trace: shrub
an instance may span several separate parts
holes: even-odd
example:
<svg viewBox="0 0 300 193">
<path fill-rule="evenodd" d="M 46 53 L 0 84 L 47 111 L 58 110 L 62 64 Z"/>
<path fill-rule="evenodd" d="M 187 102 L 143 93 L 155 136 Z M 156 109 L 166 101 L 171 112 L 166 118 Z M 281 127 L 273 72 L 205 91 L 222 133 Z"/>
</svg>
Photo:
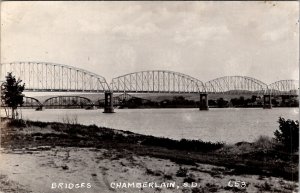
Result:
<svg viewBox="0 0 300 193">
<path fill-rule="evenodd" d="M 176 176 L 179 177 L 186 177 L 187 175 L 187 170 L 188 172 L 187 168 L 182 167 L 181 166 L 177 172 L 176 171 Z"/>
<path fill-rule="evenodd" d="M 219 142 L 213 143 L 215 142 L 206 142 L 199 140 L 195 140 L 181 139 L 180 141 L 166 138 L 156 137 L 151 136 L 147 136 L 145 140 L 140 144 L 145 145 L 154 146 L 165 147 L 170 149 L 187 150 L 203 152 L 207 152 L 216 150 L 222 148 L 224 145 L 224 143 Z"/>
<path fill-rule="evenodd" d="M 26 122 L 24 120 L 20 119 L 10 119 L 8 123 L 7 122 L 8 127 L 11 127 L 22 128 L 26 127 Z"/>
<path fill-rule="evenodd" d="M 271 187 L 272 185 L 267 182 L 265 182 L 261 187 L 262 191 L 271 191 L 272 188 Z"/>
<path fill-rule="evenodd" d="M 190 174 L 188 177 L 184 178 L 183 182 L 185 183 L 189 183 L 196 182 L 195 177 L 194 175 Z"/>
<path fill-rule="evenodd" d="M 273 143 L 271 138 L 270 137 L 261 135 L 262 136 L 259 136 L 257 140 L 254 142 L 254 146 L 257 148 L 270 149 L 273 147 Z"/>
<path fill-rule="evenodd" d="M 163 178 L 164 176 L 164 179 L 168 180 L 172 180 L 173 178 L 171 174 L 164 174 Z"/>
<path fill-rule="evenodd" d="M 294 152 L 298 151 L 299 147 L 299 123 L 297 120 L 295 121 L 289 119 L 287 120 L 281 117 L 280 116 L 278 121 L 279 125 L 279 130 L 276 130 L 274 133 L 276 141 L 277 141 L 282 144 L 287 151 Z"/>
<path fill-rule="evenodd" d="M 153 171 L 152 170 L 147 168 L 146 170 L 146 174 L 152 175 L 155 176 L 161 176 L 162 174 L 161 175 L 161 171 L 157 170 Z"/>
<path fill-rule="evenodd" d="M 48 123 L 47 122 L 35 121 L 31 121 L 27 120 L 26 122 L 28 126 L 34 126 L 42 128 L 44 128 L 48 126 Z"/>
</svg>

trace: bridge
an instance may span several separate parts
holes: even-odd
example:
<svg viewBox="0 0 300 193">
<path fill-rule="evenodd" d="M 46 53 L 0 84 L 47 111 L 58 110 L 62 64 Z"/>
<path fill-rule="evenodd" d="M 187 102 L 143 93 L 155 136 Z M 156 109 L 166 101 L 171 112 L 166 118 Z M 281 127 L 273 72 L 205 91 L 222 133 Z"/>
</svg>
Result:
<svg viewBox="0 0 300 193">
<path fill-rule="evenodd" d="M 34 92 L 103 92 L 109 90 L 109 86 L 104 77 L 88 71 L 70 66 L 66 65 L 52 63 L 38 62 L 13 62 L 11 63 L 7 63 L 1 64 L 1 80 L 3 81 L 8 72 L 13 72 L 13 75 L 20 78 L 26 85 L 25 91 Z"/>
<path fill-rule="evenodd" d="M 197 79 L 187 75 L 181 73 L 169 71 L 155 70 L 150 71 L 144 71 L 132 73 L 117 77 L 112 79 L 111 86 L 113 92 L 124 92 L 135 93 L 139 92 L 146 93 L 196 93 L 205 92 L 205 86 L 203 82 Z"/>
<path fill-rule="evenodd" d="M 113 106 L 116 107 L 121 108 L 133 107 L 139 105 L 146 105 L 153 104 L 153 101 L 139 97 L 134 96 L 127 93 L 123 93 L 113 97 L 112 99 L 113 101 Z M 95 105 L 101 107 L 105 107 L 105 99 L 99 99 Z"/>
<path fill-rule="evenodd" d="M 53 97 L 46 99 L 42 105 L 43 106 L 46 108 L 59 108 L 63 106 L 64 106 L 67 108 L 86 108 L 88 109 L 93 107 L 94 105 L 94 103 L 88 98 L 80 96 L 56 96 L 54 97 Z"/>
<path fill-rule="evenodd" d="M 222 94 L 243 94 L 264 95 L 264 108 L 271 108 L 271 96 L 280 95 L 299 95 L 299 81 L 295 80 L 282 80 L 269 84 L 263 82 L 252 77 L 240 76 L 227 76 L 221 77 L 205 82 L 185 74 L 177 72 L 162 70 L 153 70 L 136 72 L 127 74 L 113 78 L 109 85 L 103 76 L 78 68 L 67 65 L 43 62 L 13 62 L 9 63 L 1 63 L 1 69 L 0 80 L 4 81 L 8 72 L 12 72 L 14 76 L 21 79 L 25 84 L 25 91 L 32 92 L 58 92 L 105 93 L 104 104 L 104 112 L 113 112 L 113 104 L 118 102 L 113 96 L 113 93 L 194 93 L 200 95 L 200 110 L 208 110 L 208 95 L 217 93 Z M 51 97 L 42 104 L 36 99 L 29 97 L 24 97 L 24 106 L 37 105 L 49 107 L 59 106 L 63 104 L 71 106 L 86 107 L 95 105 L 87 98 L 77 96 L 67 97 L 69 96 Z"/>
</svg>

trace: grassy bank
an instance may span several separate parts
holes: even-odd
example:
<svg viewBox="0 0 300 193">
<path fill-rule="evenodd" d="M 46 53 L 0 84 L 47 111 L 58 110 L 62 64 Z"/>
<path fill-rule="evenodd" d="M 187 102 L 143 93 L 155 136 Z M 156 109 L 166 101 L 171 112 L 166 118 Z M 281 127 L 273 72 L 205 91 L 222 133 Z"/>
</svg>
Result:
<svg viewBox="0 0 300 193">
<path fill-rule="evenodd" d="M 8 134 L 8 135 L 3 142 L 4 147 L 8 145 L 16 147 L 19 145 L 22 147 L 27 140 L 30 144 L 43 145 L 69 146 L 82 147 L 97 147 L 98 142 L 123 143 L 147 146 L 156 146 L 171 149 L 202 152 L 208 152 L 222 148 L 225 144 L 221 143 L 204 142 L 199 140 L 189 140 L 183 139 L 179 141 L 166 138 L 156 137 L 138 134 L 127 131 L 123 131 L 91 125 L 87 126 L 79 124 L 68 124 L 56 122 L 43 122 L 35 121 L 13 120 L 7 122 L 8 130 L 4 130 L 4 134 Z M 41 128 L 41 132 L 37 132 L 26 134 L 26 129 L 31 127 Z M 43 128 L 45 130 L 49 129 L 55 132 L 43 133 Z M 24 131 L 23 133 L 13 132 L 17 130 Z M 19 139 L 16 145 L 15 138 Z M 13 135 L 9 135 L 12 132 Z"/>
<path fill-rule="evenodd" d="M 293 154 L 283 151 L 280 146 L 275 144 L 270 139 L 260 139 L 253 143 L 242 142 L 231 146 L 221 143 L 204 142 L 199 140 L 175 140 L 138 134 L 127 131 L 123 131 L 100 127 L 94 125 L 86 126 L 78 124 L 69 124 L 54 122 L 43 122 L 35 121 L 13 120 L 15 121 L 4 119 L 5 124 L 2 130 L 1 146 L 10 149 L 35 148 L 41 146 L 47 146 L 54 147 L 58 146 L 65 147 L 92 147 L 112 150 L 118 152 L 126 150 L 135 154 L 171 160 L 179 164 L 194 165 L 202 163 L 228 167 L 228 173 L 235 175 L 252 174 L 264 176 L 268 176 L 281 177 L 288 180 L 298 181 L 298 154 Z"/>
</svg>

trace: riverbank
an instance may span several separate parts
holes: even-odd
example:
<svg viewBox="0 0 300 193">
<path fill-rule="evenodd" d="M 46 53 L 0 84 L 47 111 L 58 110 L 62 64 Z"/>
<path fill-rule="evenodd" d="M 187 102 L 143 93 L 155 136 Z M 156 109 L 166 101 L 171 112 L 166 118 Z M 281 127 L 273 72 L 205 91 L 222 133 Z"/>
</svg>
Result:
<svg viewBox="0 0 300 193">
<path fill-rule="evenodd" d="M 227 185 L 230 180 L 241 180 L 247 182 L 247 188 L 243 192 L 255 192 L 259 191 L 268 192 L 291 192 L 295 190 L 298 177 L 298 154 L 291 155 L 280 150 L 269 140 L 262 138 L 254 143 L 241 142 L 231 146 L 221 143 L 215 143 L 192 140 L 184 140 L 180 141 L 137 134 L 131 132 L 93 126 L 85 126 L 77 124 L 68 124 L 52 122 L 48 123 L 33 121 L 17 121 L 11 122 L 7 120 L 2 123 L 2 132 L 1 145 L 4 149 L 1 154 L 1 164 L 0 169 L 3 179 L 7 179 L 12 182 L 11 188 L 17 187 L 14 183 L 20 183 L 19 188 L 24 192 L 31 190 L 35 192 L 51 192 L 51 183 L 59 180 L 63 182 L 82 182 L 88 179 L 93 188 L 87 191 L 94 192 L 108 192 L 115 191 L 111 186 L 111 182 L 147 182 L 152 181 L 161 183 L 168 181 L 173 181 L 180 185 L 180 190 L 185 189 L 186 192 L 198 191 L 211 192 L 231 192 L 235 189 Z M 198 188 L 182 188 L 183 182 L 198 183 Z M 174 189 L 156 188 L 162 192 L 174 192 Z M 28 180 L 23 179 L 29 174 L 34 176 Z M 126 192 L 131 191 L 127 189 L 118 189 L 117 191 Z M 150 187 L 143 192 L 153 192 Z M 81 190 L 71 190 L 77 192 Z"/>
<path fill-rule="evenodd" d="M 234 144 L 243 141 L 252 142 L 256 140 L 258 136 L 263 135 L 274 137 L 274 132 L 278 127 L 278 117 L 282 116 L 288 119 L 297 120 L 299 117 L 299 108 L 275 108 L 271 110 L 253 108 L 251 109 L 212 109 L 208 111 L 199 111 L 199 109 L 186 109 L 181 109 L 127 109 L 115 109 L 116 113 L 110 114 L 106 114 L 100 109 L 95 110 L 47 109 L 44 111 L 36 111 L 32 109 L 20 110 L 20 114 L 26 120 L 30 120 L 46 122 L 60 122 L 65 123 L 67 119 L 76 120 L 77 123 L 87 126 L 93 124 L 98 126 L 130 131 L 136 133 L 147 135 L 152 135 L 158 137 L 165 137 L 179 140 L 182 138 L 215 142 L 219 141 L 223 141 L 228 144 Z"/>
</svg>

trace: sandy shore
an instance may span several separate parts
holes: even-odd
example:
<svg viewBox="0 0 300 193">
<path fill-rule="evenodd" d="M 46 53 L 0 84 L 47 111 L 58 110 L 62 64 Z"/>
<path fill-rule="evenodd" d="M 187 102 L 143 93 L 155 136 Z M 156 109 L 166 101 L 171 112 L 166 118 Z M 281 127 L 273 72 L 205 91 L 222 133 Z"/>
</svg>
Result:
<svg viewBox="0 0 300 193">
<path fill-rule="evenodd" d="M 245 189 L 241 188 L 242 192 L 291 192 L 296 186 L 296 182 L 287 181 L 280 178 L 270 177 L 267 178 L 256 175 L 227 175 L 228 169 L 224 167 L 219 167 L 207 164 L 186 165 L 182 164 L 178 164 L 169 160 L 135 155 L 125 150 L 122 152 L 110 151 L 105 149 L 83 148 L 59 148 L 43 151 L 33 151 L 19 150 L 13 151 L 4 150 L 0 155 L 1 164 L 0 167 L 0 179 L 1 185 L 5 184 L 7 185 L 1 188 L 3 192 L 16 192 L 25 193 L 30 192 L 43 193 L 66 192 L 133 192 L 233 192 L 234 189 L 228 186 L 229 180 L 240 180 L 246 182 L 247 186 Z M 114 182 L 153 182 L 160 186 L 164 183 L 168 183 L 175 182 L 175 188 L 158 187 L 136 188 L 118 188 Z M 73 184 L 90 183 L 90 188 L 80 188 L 64 189 L 58 188 L 52 189 L 52 183 L 71 183 Z M 185 176 L 178 176 L 178 171 L 182 171 L 184 167 L 187 172 Z M 190 181 L 189 185 L 198 185 L 195 187 L 184 187 L 184 181 Z"/>
<path fill-rule="evenodd" d="M 219 147 L 211 152 L 202 152 L 202 150 L 180 150 L 165 148 L 165 143 L 177 143 L 165 139 L 161 139 L 152 144 L 143 143 L 139 140 L 145 140 L 149 137 L 120 131 L 76 125 L 67 126 L 56 123 L 36 123 L 30 122 L 26 126 L 18 125 L 13 127 L 5 125 L 2 134 L 2 149 L 0 155 L 0 193 L 12 192 L 25 193 L 29 192 L 40 193 L 72 192 L 77 193 L 134 192 L 239 192 L 281 192 L 285 193 L 298 192 L 297 176 L 291 180 L 289 174 L 281 172 L 297 170 L 298 166 L 297 161 L 285 162 L 281 158 L 275 159 L 271 156 L 280 156 L 280 154 L 268 153 L 264 154 L 263 159 L 259 159 L 262 152 L 254 144 L 243 143 L 232 146 Z M 288 169 L 278 167 L 278 171 L 274 171 L 276 166 L 287 165 Z M 207 147 L 215 148 L 215 146 L 209 143 Z M 232 187 L 236 182 L 237 187 Z M 241 186 L 243 182 L 246 187 Z"/>
</svg>

